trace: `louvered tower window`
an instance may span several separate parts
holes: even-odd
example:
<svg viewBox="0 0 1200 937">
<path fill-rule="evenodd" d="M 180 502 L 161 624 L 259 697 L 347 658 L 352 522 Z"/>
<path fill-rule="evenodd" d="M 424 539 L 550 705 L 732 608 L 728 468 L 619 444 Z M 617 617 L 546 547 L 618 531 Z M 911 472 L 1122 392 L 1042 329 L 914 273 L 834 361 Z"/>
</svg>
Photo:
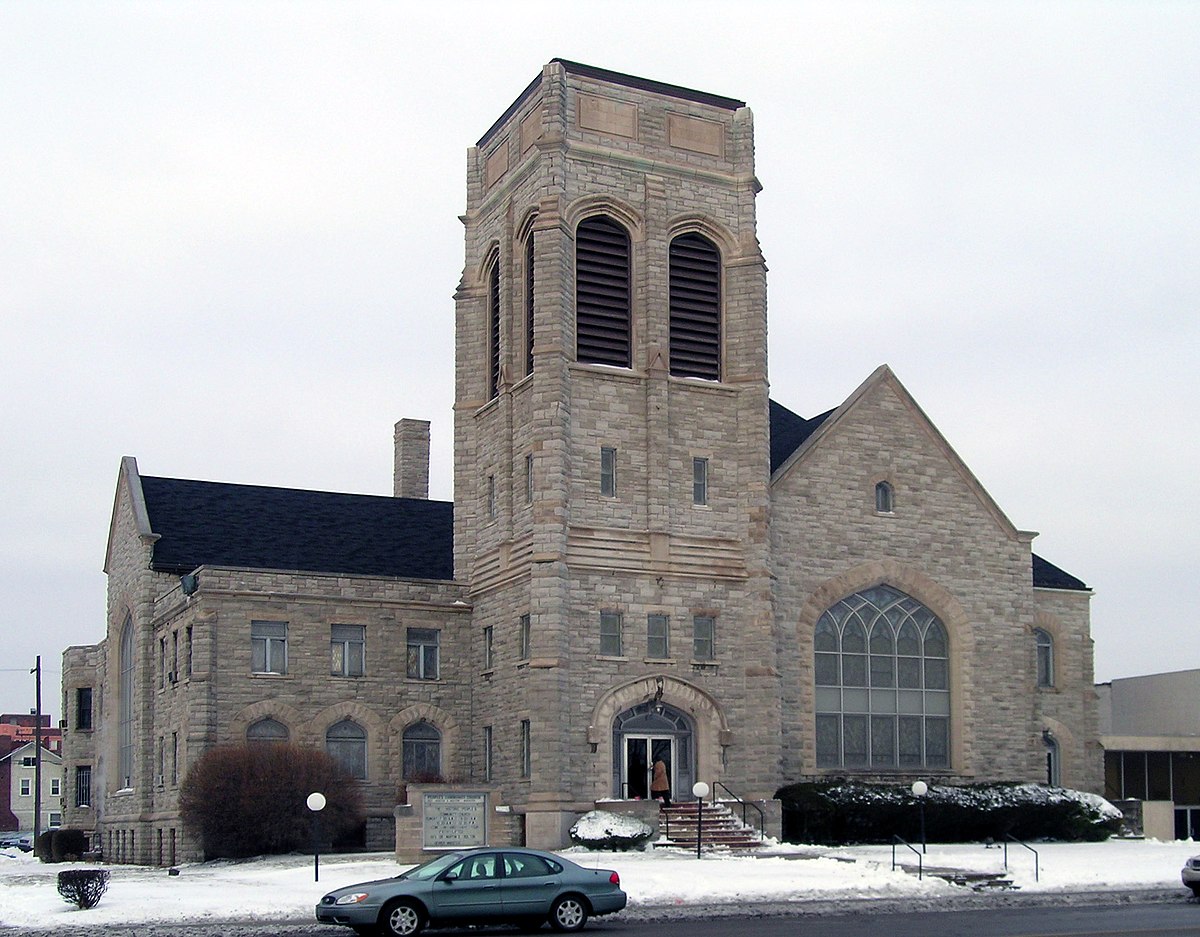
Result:
<svg viewBox="0 0 1200 937">
<path fill-rule="evenodd" d="M 534 344 L 534 236 L 531 231 L 525 245 L 525 342 L 525 375 L 532 374 L 534 369 L 533 344 Z"/>
<path fill-rule="evenodd" d="M 497 253 L 493 258 L 488 275 L 488 289 L 487 293 L 488 317 L 488 399 L 495 398 L 498 394 L 500 375 L 500 286 L 499 256 Z"/>
<path fill-rule="evenodd" d="M 689 233 L 675 238 L 671 243 L 669 252 L 670 324 L 670 373 L 675 376 L 720 380 L 720 256 L 715 244 L 699 234 Z"/>
<path fill-rule="evenodd" d="M 577 361 L 630 367 L 630 245 L 628 232 L 609 218 L 599 216 L 582 221 L 576 231 L 576 333 Z"/>
</svg>

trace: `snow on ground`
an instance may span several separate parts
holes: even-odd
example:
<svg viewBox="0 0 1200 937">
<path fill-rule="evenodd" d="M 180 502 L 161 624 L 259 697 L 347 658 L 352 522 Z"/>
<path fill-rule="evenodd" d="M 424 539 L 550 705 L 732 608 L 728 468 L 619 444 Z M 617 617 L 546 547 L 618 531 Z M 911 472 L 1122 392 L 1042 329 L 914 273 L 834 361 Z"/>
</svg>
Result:
<svg viewBox="0 0 1200 937">
<path fill-rule="evenodd" d="M 183 865 L 177 877 L 160 868 L 111 865 L 109 889 L 97 907 L 83 912 L 64 902 L 56 891 L 57 872 L 87 864 L 45 864 L 14 850 L 0 850 L 0 926 L 41 929 L 119 925 L 185 920 L 198 923 L 231 920 L 312 920 L 314 906 L 327 889 L 394 875 L 403 870 L 389 854 L 322 856 L 319 882 L 314 882 L 312 856 L 292 856 Z M 617 869 L 629 898 L 629 912 L 693 905 L 851 901 L 870 898 L 922 899 L 973 894 L 934 876 L 916 877 L 916 856 L 899 846 L 895 858 L 912 872 L 891 869 L 891 846 L 821 847 L 783 845 L 766 849 L 763 857 L 703 856 L 672 848 L 619 854 L 570 848 L 563 855 L 584 866 Z M 1033 853 L 1009 843 L 1007 876 L 1024 892 L 1078 892 L 1176 889 L 1185 896 L 1178 874 L 1186 858 L 1200 851 L 1196 843 L 1116 840 L 1105 843 L 1037 843 L 1039 880 L 1035 882 Z M 924 869 L 955 869 L 973 872 L 1003 872 L 1004 851 L 999 847 L 933 844 L 924 857 Z"/>
</svg>

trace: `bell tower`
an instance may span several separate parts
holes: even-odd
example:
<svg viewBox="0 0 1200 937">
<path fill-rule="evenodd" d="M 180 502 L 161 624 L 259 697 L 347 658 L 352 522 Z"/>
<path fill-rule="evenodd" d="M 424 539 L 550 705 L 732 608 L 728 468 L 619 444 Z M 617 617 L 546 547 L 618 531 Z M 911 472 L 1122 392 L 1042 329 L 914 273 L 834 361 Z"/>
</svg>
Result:
<svg viewBox="0 0 1200 937">
<path fill-rule="evenodd" d="M 475 775 L 504 784 L 507 800 L 525 813 L 527 843 L 558 846 L 571 818 L 595 800 L 629 793 L 618 707 L 646 695 L 680 715 L 673 779 L 729 780 L 749 796 L 770 796 L 780 757 L 779 690 L 768 567 L 768 426 L 765 265 L 756 238 L 752 114 L 741 101 L 554 59 L 469 151 L 464 271 L 456 296 L 455 573 L 470 589 L 475 660 Z"/>
</svg>

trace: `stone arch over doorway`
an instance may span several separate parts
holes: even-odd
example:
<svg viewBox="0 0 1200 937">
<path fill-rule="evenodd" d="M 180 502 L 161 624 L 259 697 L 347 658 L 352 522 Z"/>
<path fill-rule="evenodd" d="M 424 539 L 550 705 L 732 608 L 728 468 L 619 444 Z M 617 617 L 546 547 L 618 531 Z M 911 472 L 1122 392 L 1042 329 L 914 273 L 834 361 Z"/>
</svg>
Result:
<svg viewBox="0 0 1200 937">
<path fill-rule="evenodd" d="M 722 775 L 723 747 L 732 741 L 725 714 L 717 701 L 705 691 L 685 681 L 665 675 L 648 675 L 614 687 L 601 696 L 594 708 L 587 735 L 592 751 L 592 799 L 623 796 L 614 780 L 622 765 L 622 753 L 615 744 L 618 717 L 646 704 L 663 704 L 664 718 L 681 717 L 678 732 L 690 732 L 689 773 L 685 776 L 695 780 L 715 781 Z M 688 796 L 692 780 L 688 780 L 688 792 L 672 792 Z"/>
</svg>

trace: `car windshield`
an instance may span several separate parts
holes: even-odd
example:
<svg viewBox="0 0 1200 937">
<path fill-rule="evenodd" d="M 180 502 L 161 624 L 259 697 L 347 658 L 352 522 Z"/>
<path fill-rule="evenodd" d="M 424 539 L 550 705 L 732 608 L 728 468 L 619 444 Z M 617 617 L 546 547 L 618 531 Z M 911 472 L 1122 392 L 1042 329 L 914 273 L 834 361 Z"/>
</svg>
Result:
<svg viewBox="0 0 1200 937">
<path fill-rule="evenodd" d="M 452 852 L 432 859 L 402 874 L 398 878 L 413 880 L 427 880 L 435 877 L 455 862 L 461 859 L 464 854 L 460 852 Z"/>
</svg>

